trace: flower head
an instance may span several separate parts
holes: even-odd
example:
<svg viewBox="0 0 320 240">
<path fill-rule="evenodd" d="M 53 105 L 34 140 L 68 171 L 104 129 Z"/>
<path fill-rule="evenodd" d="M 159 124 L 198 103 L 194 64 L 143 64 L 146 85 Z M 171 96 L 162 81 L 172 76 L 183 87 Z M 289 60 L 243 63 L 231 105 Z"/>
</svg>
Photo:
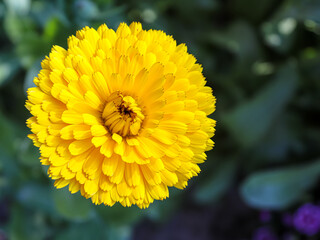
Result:
<svg viewBox="0 0 320 240">
<path fill-rule="evenodd" d="M 207 117 L 215 110 L 215 99 L 202 74 L 202 69 L 193 56 L 187 53 L 187 47 L 183 44 L 177 45 L 175 40 L 161 31 L 143 30 L 140 23 L 133 23 L 129 26 L 122 22 L 116 32 L 102 24 L 97 30 L 87 27 L 77 32 L 75 36 L 69 37 L 67 50 L 55 45 L 50 54 L 42 62 L 42 69 L 34 81 L 36 87 L 29 89 L 26 105 L 33 116 L 26 121 L 32 132 L 29 136 L 40 149 L 42 164 L 49 165 L 48 174 L 55 181 L 54 185 L 59 189 L 68 185 L 71 193 L 80 191 L 85 198 L 91 198 L 93 203 L 111 205 L 118 201 L 124 206 L 135 204 L 142 208 L 148 207 L 154 200 L 161 200 L 168 197 L 168 187 L 173 186 L 182 189 L 186 187 L 188 180 L 200 172 L 199 164 L 206 160 L 205 152 L 213 147 L 212 137 L 214 133 L 215 121 Z"/>
<path fill-rule="evenodd" d="M 300 232 L 310 236 L 314 235 L 320 231 L 320 207 L 309 203 L 302 205 L 296 212 L 293 219 L 293 223 L 296 229 Z"/>
</svg>

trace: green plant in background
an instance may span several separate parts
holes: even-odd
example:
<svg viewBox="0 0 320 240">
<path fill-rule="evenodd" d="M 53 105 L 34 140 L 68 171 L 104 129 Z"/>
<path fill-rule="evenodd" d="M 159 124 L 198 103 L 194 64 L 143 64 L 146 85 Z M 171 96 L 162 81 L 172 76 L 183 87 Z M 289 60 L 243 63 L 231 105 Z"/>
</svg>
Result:
<svg viewBox="0 0 320 240">
<path fill-rule="evenodd" d="M 320 2 L 315 0 L 256 1 L 252 0 L 148 1 L 103 1 L 65 1 L 7 0 L 0 3 L 0 199 L 0 236 L 5 235 L 12 239 L 87 239 L 93 236 L 97 239 L 140 239 L 136 227 L 141 225 L 141 221 L 155 223 L 158 230 L 180 212 L 200 208 L 211 209 L 220 207 L 230 194 L 234 197 L 240 195 L 242 200 L 253 209 L 268 209 L 282 212 L 292 209 L 305 202 L 318 202 L 320 197 L 315 190 L 319 179 L 320 133 L 319 121 L 320 63 Z M 96 27 L 105 22 L 115 30 L 122 21 L 129 23 L 133 21 L 141 21 L 146 28 L 161 29 L 177 38 L 177 43 L 186 42 L 190 52 L 197 56 L 199 62 L 203 64 L 204 74 L 218 99 L 217 108 L 214 118 L 218 120 L 215 151 L 209 154 L 208 161 L 201 165 L 202 173 L 190 186 L 188 192 L 171 191 L 169 200 L 155 204 L 147 210 L 132 208 L 94 206 L 78 195 L 66 194 L 62 191 L 54 191 L 46 175 L 47 169 L 40 167 L 37 151 L 25 137 L 29 133 L 24 125 L 28 115 L 24 107 L 25 89 L 32 86 L 32 81 L 40 67 L 40 62 L 49 52 L 52 45 L 66 46 L 66 38 L 85 25 Z M 225 218 L 237 218 L 236 212 L 229 212 Z M 251 226 L 244 238 L 248 239 L 254 230 Z M 233 227 L 235 234 L 240 234 L 241 225 Z M 220 233 L 228 240 L 228 230 Z M 211 226 L 219 225 L 219 221 L 214 221 Z M 227 213 L 229 208 L 223 208 Z"/>
</svg>

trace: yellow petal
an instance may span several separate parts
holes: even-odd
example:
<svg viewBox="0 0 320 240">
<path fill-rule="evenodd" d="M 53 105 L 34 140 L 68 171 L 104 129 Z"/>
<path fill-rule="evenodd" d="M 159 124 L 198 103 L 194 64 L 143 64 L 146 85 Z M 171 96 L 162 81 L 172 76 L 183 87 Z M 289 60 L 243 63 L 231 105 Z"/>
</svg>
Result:
<svg viewBox="0 0 320 240">
<path fill-rule="evenodd" d="M 89 125 L 98 125 L 102 124 L 102 122 L 101 118 L 100 118 L 97 116 L 90 114 L 84 114 L 82 115 L 83 119 L 83 122 Z"/>
<path fill-rule="evenodd" d="M 87 152 L 74 157 L 69 161 L 68 166 L 73 172 L 77 172 L 81 169 L 82 169 L 84 163 L 89 153 L 89 151 Z"/>
<path fill-rule="evenodd" d="M 68 110 L 67 110 L 63 112 L 62 117 L 62 121 L 66 122 L 64 123 L 73 124 L 79 124 L 83 123 L 83 117 L 74 111 Z"/>
<path fill-rule="evenodd" d="M 163 169 L 160 174 L 161 176 L 162 182 L 166 184 L 166 185 L 172 187 L 170 186 L 174 186 L 178 181 L 178 178 L 176 174 L 175 173 L 170 171 L 166 169 Z"/>
<path fill-rule="evenodd" d="M 149 167 L 145 165 L 141 165 L 139 166 L 144 178 L 148 184 L 152 185 L 156 185 L 161 183 L 161 178 L 160 174 L 155 172 L 151 171 Z"/>
<path fill-rule="evenodd" d="M 129 196 L 132 192 L 132 188 L 127 185 L 126 181 L 122 181 L 118 184 L 117 185 L 117 191 L 120 196 Z"/>
<path fill-rule="evenodd" d="M 165 130 L 171 133 L 176 134 L 185 134 L 187 130 L 187 125 L 185 123 L 178 121 L 169 120 L 165 121 L 161 121 L 159 124 L 159 129 Z"/>
<path fill-rule="evenodd" d="M 92 180 L 89 180 L 85 181 L 84 188 L 85 192 L 90 196 L 94 195 L 99 189 L 98 183 L 96 179 Z"/>
<path fill-rule="evenodd" d="M 102 146 L 108 139 L 108 137 L 106 136 L 101 136 L 97 137 L 93 137 L 92 139 L 92 142 L 96 148 L 97 147 Z"/>
<path fill-rule="evenodd" d="M 101 175 L 99 183 L 99 187 L 104 191 L 110 191 L 112 188 L 114 184 L 109 181 L 109 177 L 104 175 Z"/>
<path fill-rule="evenodd" d="M 110 175 L 110 181 L 116 184 L 118 184 L 123 180 L 124 174 L 125 164 L 121 159 L 117 161 L 119 162 L 118 163 L 116 169 L 115 169 L 113 174 L 112 175 L 111 177 Z"/>
<path fill-rule="evenodd" d="M 66 180 L 62 178 L 59 179 L 54 182 L 54 186 L 58 189 L 62 188 L 68 185 L 70 181 L 71 180 Z"/>
<path fill-rule="evenodd" d="M 83 170 L 86 174 L 91 175 L 93 175 L 101 166 L 102 162 L 104 158 L 104 156 L 100 153 L 99 149 L 95 149 L 94 151 L 90 153 L 90 154 L 85 161 L 84 165 L 83 166 Z"/>
<path fill-rule="evenodd" d="M 93 147 L 93 146 L 90 139 L 87 139 L 83 140 L 77 140 L 73 142 L 69 145 L 69 150 L 72 155 L 78 155 L 83 153 L 89 149 Z"/>
<path fill-rule="evenodd" d="M 121 156 L 123 156 L 126 150 L 126 145 L 125 141 L 121 141 L 121 142 L 116 144 L 114 150 L 115 153 Z"/>
<path fill-rule="evenodd" d="M 107 176 L 112 176 L 114 173 L 116 169 L 119 162 L 120 161 L 121 161 L 119 157 L 113 156 L 115 157 L 109 158 L 104 158 L 103 164 L 102 165 L 102 169 L 103 173 Z"/>
<path fill-rule="evenodd" d="M 112 135 L 112 139 L 116 141 L 118 144 L 122 142 L 122 138 L 119 134 L 113 133 Z"/>
<path fill-rule="evenodd" d="M 127 182 L 129 186 L 136 186 L 140 184 L 141 178 L 141 173 L 139 168 L 137 164 L 135 163 L 131 163 L 133 164 L 126 164 L 125 167 L 125 176 L 126 182 Z"/>
<path fill-rule="evenodd" d="M 102 72 L 95 72 L 93 75 L 93 80 L 96 87 L 102 98 L 105 99 L 110 95 L 110 91 L 106 81 L 104 77 L 101 73 Z"/>
<path fill-rule="evenodd" d="M 105 127 L 101 125 L 95 125 L 91 126 L 91 131 L 93 136 L 102 136 L 108 133 L 107 132 L 107 131 Z"/>
<path fill-rule="evenodd" d="M 73 194 L 79 191 L 80 190 L 80 186 L 82 186 L 75 180 L 77 179 L 74 179 L 70 181 L 69 186 L 69 191 Z"/>
<path fill-rule="evenodd" d="M 102 101 L 99 98 L 95 93 L 91 91 L 88 91 L 86 92 L 84 97 L 87 103 L 89 103 L 89 105 L 95 109 L 101 109 L 102 105 Z"/>
<path fill-rule="evenodd" d="M 158 128 L 156 129 L 155 129 L 151 136 L 156 139 L 162 143 L 169 145 L 170 145 L 176 142 L 177 140 L 177 136 L 174 134 L 168 131 Z"/>
<path fill-rule="evenodd" d="M 114 152 L 114 147 L 116 143 L 110 139 L 109 139 L 101 146 L 100 151 L 100 152 L 108 158 L 110 158 Z"/>
</svg>

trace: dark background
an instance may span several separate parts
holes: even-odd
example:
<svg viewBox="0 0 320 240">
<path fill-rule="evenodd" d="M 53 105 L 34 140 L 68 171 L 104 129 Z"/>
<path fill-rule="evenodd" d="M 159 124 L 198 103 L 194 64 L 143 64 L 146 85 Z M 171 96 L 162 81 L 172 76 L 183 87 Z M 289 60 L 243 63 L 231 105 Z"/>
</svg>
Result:
<svg viewBox="0 0 320 240">
<path fill-rule="evenodd" d="M 320 169 L 320 0 L 168 0 L 154 1 L 78 0 L 74 1 L 6 0 L 0 2 L 0 239 L 29 240 L 109 239 L 113 240 L 148 239 L 250 240 L 258 227 L 268 227 L 279 239 L 288 240 L 319 239 L 320 235 L 307 238 L 283 221 L 284 216 L 294 213 L 301 204 L 308 202 L 318 204 L 320 200 L 320 186 L 318 180 Z M 67 38 L 86 25 L 97 28 L 102 22 L 116 30 L 120 22 L 130 23 L 139 20 L 145 29 L 160 29 L 171 35 L 180 43 L 186 43 L 190 53 L 194 54 L 204 68 L 204 73 L 217 98 L 217 110 L 212 116 L 217 122 L 214 149 L 208 153 L 208 159 L 201 167 L 202 171 L 199 177 L 192 179 L 186 190 L 170 189 L 170 198 L 161 202 L 157 201 L 144 211 L 135 207 L 127 208 L 117 205 L 113 207 L 96 206 L 78 194 L 72 196 L 66 189 L 56 190 L 46 174 L 46 168 L 40 165 L 38 150 L 26 136 L 29 132 L 24 123 L 29 115 L 24 106 L 27 91 L 40 68 L 40 62 L 55 44 L 66 48 Z M 274 238 L 260 238 L 257 240 L 274 240 Z"/>
</svg>

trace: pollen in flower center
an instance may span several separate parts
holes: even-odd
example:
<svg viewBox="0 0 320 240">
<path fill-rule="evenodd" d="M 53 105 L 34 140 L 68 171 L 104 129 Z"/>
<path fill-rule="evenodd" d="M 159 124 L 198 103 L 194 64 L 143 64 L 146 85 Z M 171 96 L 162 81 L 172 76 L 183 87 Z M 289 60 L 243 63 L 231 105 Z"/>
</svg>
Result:
<svg viewBox="0 0 320 240">
<path fill-rule="evenodd" d="M 102 117 L 105 123 L 105 126 L 109 129 L 110 133 L 117 133 L 123 137 L 136 135 L 138 134 L 144 119 L 145 118 L 140 107 L 138 105 L 133 97 L 129 96 L 124 96 L 118 91 L 111 94 L 108 98 L 102 114 Z"/>
</svg>

